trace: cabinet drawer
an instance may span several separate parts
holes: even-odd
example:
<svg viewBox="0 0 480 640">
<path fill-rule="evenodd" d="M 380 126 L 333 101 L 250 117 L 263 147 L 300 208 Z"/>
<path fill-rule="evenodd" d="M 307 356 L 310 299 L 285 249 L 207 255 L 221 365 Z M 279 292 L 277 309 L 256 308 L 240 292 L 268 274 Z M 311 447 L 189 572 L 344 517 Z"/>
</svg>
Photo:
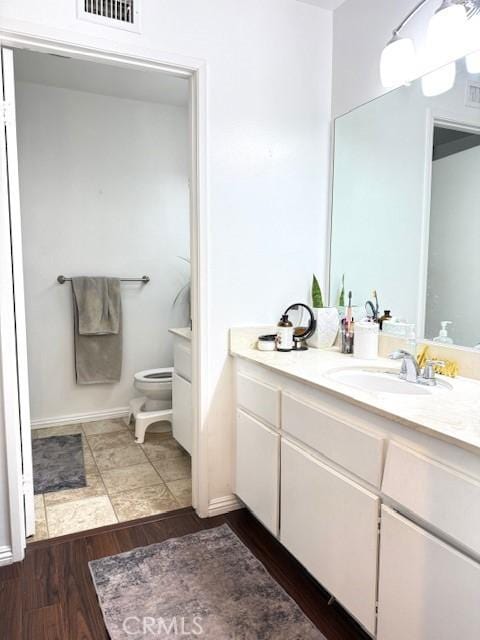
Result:
<svg viewBox="0 0 480 640">
<path fill-rule="evenodd" d="M 405 507 L 411 512 L 458 541 L 476 553 L 480 555 L 480 483 L 436 461 L 391 441 L 388 448 L 387 458 L 382 486 L 383 492 Z"/>
<path fill-rule="evenodd" d="M 378 620 L 377 640 L 478 640 L 480 636 L 480 566 L 390 509 L 382 507 Z"/>
<path fill-rule="evenodd" d="M 317 580 L 330 592 L 373 634 L 375 630 L 378 540 L 379 498 L 331 469 L 297 447 L 282 439 L 281 454 L 281 517 L 280 540 Z"/>
<path fill-rule="evenodd" d="M 275 427 L 279 427 L 280 390 L 277 388 L 254 379 L 240 372 L 237 376 L 237 402 L 239 406 L 256 415 Z"/>
<path fill-rule="evenodd" d="M 238 409 L 237 414 L 236 441 L 236 471 L 235 492 L 263 524 L 276 536 L 278 535 L 279 515 L 280 436 L 266 426 Z"/>
<path fill-rule="evenodd" d="M 376 434 L 346 423 L 324 412 L 320 409 L 287 393 L 282 393 L 282 428 L 296 438 L 376 487 L 380 488 L 384 453 L 384 438 Z"/>
<path fill-rule="evenodd" d="M 193 438 L 192 392 L 191 383 L 174 373 L 172 388 L 172 397 L 173 419 L 172 425 L 173 437 L 191 456 L 192 452 Z"/>
<path fill-rule="evenodd" d="M 185 341 L 180 342 L 176 340 L 174 344 L 174 368 L 176 373 L 184 378 L 188 381 L 191 381 L 192 377 L 192 364 L 191 347 L 190 343 L 184 342 Z"/>
</svg>

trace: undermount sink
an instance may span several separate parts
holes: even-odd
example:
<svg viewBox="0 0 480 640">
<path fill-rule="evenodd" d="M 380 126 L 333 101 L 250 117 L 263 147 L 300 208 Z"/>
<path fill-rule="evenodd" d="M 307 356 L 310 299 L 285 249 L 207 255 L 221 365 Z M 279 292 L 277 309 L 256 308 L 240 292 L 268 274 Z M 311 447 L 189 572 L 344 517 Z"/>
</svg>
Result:
<svg viewBox="0 0 480 640">
<path fill-rule="evenodd" d="M 389 371 L 356 367 L 351 367 L 332 370 L 325 375 L 335 381 L 370 392 L 385 393 L 403 395 L 430 395 L 439 391 L 451 390 L 451 386 L 444 381 L 437 379 L 437 384 L 434 386 L 429 386 L 408 382 L 398 377 L 398 371 Z"/>
</svg>

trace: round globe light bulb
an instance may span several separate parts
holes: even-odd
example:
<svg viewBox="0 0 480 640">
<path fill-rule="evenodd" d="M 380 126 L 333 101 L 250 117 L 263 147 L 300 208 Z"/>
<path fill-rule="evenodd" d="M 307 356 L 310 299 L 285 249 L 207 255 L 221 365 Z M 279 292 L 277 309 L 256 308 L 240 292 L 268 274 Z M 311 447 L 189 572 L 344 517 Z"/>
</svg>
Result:
<svg viewBox="0 0 480 640">
<path fill-rule="evenodd" d="M 449 0 L 444 0 L 441 6 L 435 14 L 431 17 L 428 27 L 426 45 L 428 61 L 434 67 L 448 63 L 464 55 L 465 51 L 465 43 L 467 27 L 467 15 L 465 7 L 459 4 L 454 4 Z"/>
<path fill-rule="evenodd" d="M 402 38 L 394 37 L 386 46 L 382 53 L 380 63 L 380 73 L 382 85 L 386 88 L 394 88 L 402 85 L 412 80 L 414 76 L 415 68 L 415 48 L 413 42 L 410 38 Z"/>
</svg>

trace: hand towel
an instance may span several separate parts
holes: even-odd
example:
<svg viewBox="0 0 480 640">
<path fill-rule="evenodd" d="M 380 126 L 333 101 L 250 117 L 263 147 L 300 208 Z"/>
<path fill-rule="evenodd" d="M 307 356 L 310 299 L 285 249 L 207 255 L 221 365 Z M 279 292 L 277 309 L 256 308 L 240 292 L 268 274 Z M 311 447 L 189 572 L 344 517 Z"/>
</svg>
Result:
<svg viewBox="0 0 480 640">
<path fill-rule="evenodd" d="M 122 315 L 120 285 L 120 280 L 115 278 L 93 277 L 74 277 L 72 281 L 74 328 L 75 364 L 77 384 L 89 384 L 114 383 L 119 381 L 121 377 L 122 355 Z"/>
</svg>

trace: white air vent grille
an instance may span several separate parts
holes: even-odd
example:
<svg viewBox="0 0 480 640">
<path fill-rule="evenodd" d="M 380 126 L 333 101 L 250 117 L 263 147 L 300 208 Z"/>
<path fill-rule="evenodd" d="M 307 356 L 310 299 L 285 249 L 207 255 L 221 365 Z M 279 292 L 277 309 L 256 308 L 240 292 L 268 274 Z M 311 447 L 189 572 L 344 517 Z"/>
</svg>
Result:
<svg viewBox="0 0 480 640">
<path fill-rule="evenodd" d="M 77 0 L 78 4 L 78 8 L 79 18 L 112 27 L 134 31 L 140 31 L 139 24 L 140 13 L 139 8 L 140 0 Z"/>
<path fill-rule="evenodd" d="M 480 82 L 472 81 L 468 81 L 466 88 L 466 98 L 465 102 L 466 106 L 472 107 L 480 109 Z"/>
</svg>

